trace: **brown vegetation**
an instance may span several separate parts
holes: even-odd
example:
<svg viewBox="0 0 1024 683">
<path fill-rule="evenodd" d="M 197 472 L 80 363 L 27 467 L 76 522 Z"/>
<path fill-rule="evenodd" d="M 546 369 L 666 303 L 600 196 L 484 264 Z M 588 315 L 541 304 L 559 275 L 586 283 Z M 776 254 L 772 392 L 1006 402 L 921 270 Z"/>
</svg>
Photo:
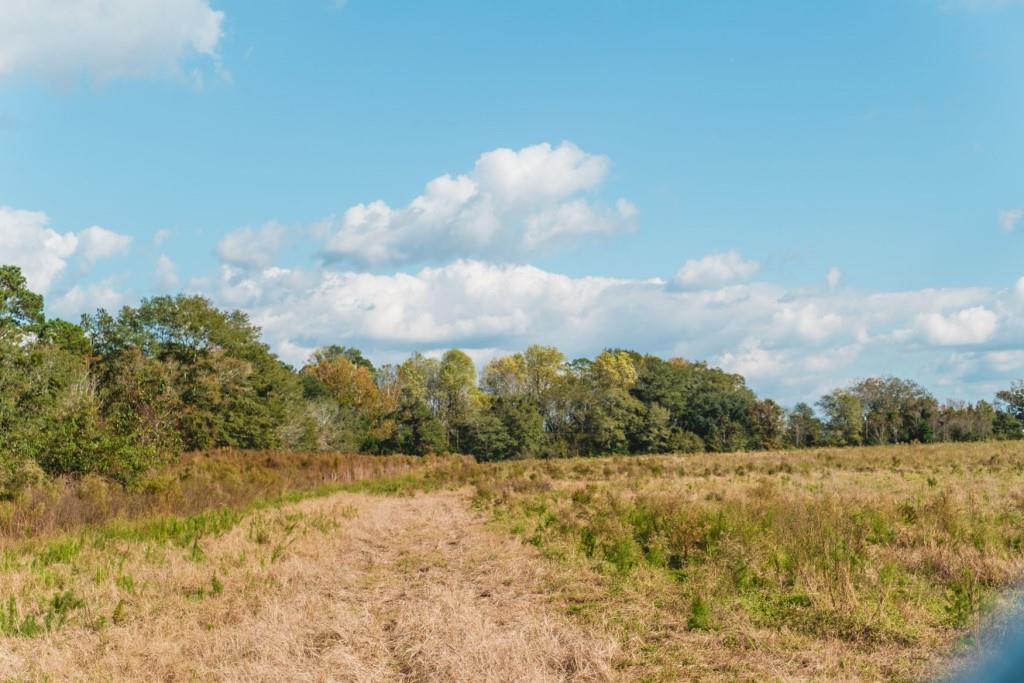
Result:
<svg viewBox="0 0 1024 683">
<path fill-rule="evenodd" d="M 40 473 L 33 485 L 25 486 L 14 500 L 0 500 L 0 544 L 20 539 L 75 530 L 85 525 L 120 520 L 136 520 L 157 515 L 193 515 L 206 510 L 224 507 L 239 508 L 261 500 L 277 498 L 292 492 L 328 488 L 364 480 L 394 477 L 415 473 L 422 477 L 443 466 L 447 472 L 474 466 L 472 459 L 456 456 L 426 457 L 286 453 L 271 451 L 260 452 L 223 449 L 204 453 L 187 453 L 175 464 L 151 474 L 134 487 L 126 488 L 98 476 L 47 478 Z"/>
<path fill-rule="evenodd" d="M 93 479 L 63 484 L 49 514 L 37 486 L 34 517 L 18 507 L 10 518 L 35 522 L 6 526 L 0 545 L 0 677 L 100 680 L 131 678 L 239 680 L 923 680 L 986 646 L 985 627 L 1024 571 L 1024 443 L 982 443 L 745 453 L 518 461 L 482 465 L 463 458 L 378 458 L 225 453 L 194 457 L 162 475 L 181 490 L 167 499 L 157 485 L 140 491 L 102 490 Z M 77 510 L 99 521 L 66 533 Z"/>
<path fill-rule="evenodd" d="M 647 680 L 920 680 L 937 674 L 953 658 L 972 654 L 985 645 L 987 617 L 1002 603 L 1024 570 L 1024 446 L 1018 443 L 970 445 L 898 446 L 854 449 L 512 463 L 477 482 L 478 505 L 490 509 L 498 521 L 578 578 L 559 589 L 566 606 L 585 623 L 605 623 L 625 646 L 620 666 L 632 678 Z"/>
<path fill-rule="evenodd" d="M 0 677 L 73 680 L 115 680 L 564 681 L 608 680 L 614 646 L 609 638 L 589 635 L 549 607 L 542 591 L 547 569 L 535 554 L 513 540 L 494 536 L 469 510 L 464 496 L 452 492 L 387 499 L 347 493 L 253 513 L 222 534 L 198 541 L 201 554 L 145 542 L 114 541 L 102 547 L 84 546 L 71 562 L 49 564 L 50 579 L 28 564 L 5 571 L 7 589 L 21 595 L 44 590 L 46 582 L 64 585 L 83 605 L 68 616 L 69 625 L 36 638 L 0 638 Z"/>
</svg>

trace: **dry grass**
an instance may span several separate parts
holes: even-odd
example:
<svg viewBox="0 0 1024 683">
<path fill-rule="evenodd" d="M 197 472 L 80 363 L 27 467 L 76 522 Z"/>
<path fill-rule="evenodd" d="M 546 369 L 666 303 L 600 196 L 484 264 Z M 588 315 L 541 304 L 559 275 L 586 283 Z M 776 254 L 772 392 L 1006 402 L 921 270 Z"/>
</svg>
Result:
<svg viewBox="0 0 1024 683">
<path fill-rule="evenodd" d="M 476 467 L 472 458 L 457 456 L 433 457 L 388 456 L 384 457 L 352 454 L 315 454 L 241 451 L 227 449 L 206 453 L 190 453 L 166 469 L 151 474 L 133 488 L 127 489 L 98 477 L 43 479 L 22 491 L 14 501 L 0 500 L 0 547 L 22 539 L 73 531 L 83 527 L 118 520 L 135 520 L 156 515 L 193 515 L 206 510 L 228 507 L 238 508 L 259 500 L 283 496 L 289 493 L 362 481 L 403 476 L 429 477 L 441 469 L 449 478 L 464 469 Z"/>
<path fill-rule="evenodd" d="M 623 677 L 650 680 L 922 680 L 942 671 L 951 656 L 970 654 L 983 644 L 982 625 L 1024 571 L 1024 444 L 992 443 L 792 452 L 512 463 L 477 480 L 478 504 L 491 510 L 498 521 L 578 577 L 557 589 L 583 623 L 607 624 L 624 645 Z"/>
<path fill-rule="evenodd" d="M 985 647 L 984 628 L 1024 571 L 1024 443 L 988 443 L 809 451 L 522 461 L 479 465 L 462 458 L 426 459 L 244 455 L 197 456 L 165 476 L 174 494 L 160 503 L 160 491 L 106 492 L 122 501 L 103 511 L 83 480 L 55 499 L 60 513 L 16 510 L 13 519 L 38 520 L 22 527 L 9 524 L 0 545 L 0 680 L 272 680 L 429 681 L 924 680 Z M 68 492 L 101 523 L 83 526 Z M 191 517 L 159 516 L 178 505 Z"/>
<path fill-rule="evenodd" d="M 200 558 L 189 549 L 135 540 L 85 548 L 70 562 L 51 564 L 49 580 L 26 560 L 4 572 L 6 587 L 19 595 L 48 594 L 48 583 L 73 592 L 85 604 L 70 615 L 68 625 L 35 638 L 0 637 L 0 678 L 80 680 L 383 681 L 608 681 L 614 646 L 610 639 L 588 634 L 551 608 L 542 590 L 550 568 L 520 543 L 492 534 L 468 508 L 464 494 L 450 493 L 388 498 L 345 493 L 252 514 L 221 535 L 200 540 Z"/>
</svg>

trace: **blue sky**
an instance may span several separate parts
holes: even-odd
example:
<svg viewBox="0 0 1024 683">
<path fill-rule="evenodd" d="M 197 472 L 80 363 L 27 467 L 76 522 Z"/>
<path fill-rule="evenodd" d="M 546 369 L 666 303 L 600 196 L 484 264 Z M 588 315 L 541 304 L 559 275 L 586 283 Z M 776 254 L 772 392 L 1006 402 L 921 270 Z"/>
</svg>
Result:
<svg viewBox="0 0 1024 683">
<path fill-rule="evenodd" d="M 980 398 L 1024 375 L 1024 168 L 1024 3 L 994 0 L 894 0 L 855 3 L 635 2 L 225 2 L 218 0 L 0 0 L 0 153 L 0 260 L 19 263 L 47 296 L 51 314 L 67 316 L 164 292 L 193 291 L 250 312 L 281 356 L 296 364 L 319 343 L 357 344 L 381 361 L 457 345 L 481 360 L 534 342 L 558 344 L 575 356 L 613 345 L 706 360 L 746 374 L 756 389 L 791 403 L 868 373 L 917 377 L 941 398 Z"/>
</svg>

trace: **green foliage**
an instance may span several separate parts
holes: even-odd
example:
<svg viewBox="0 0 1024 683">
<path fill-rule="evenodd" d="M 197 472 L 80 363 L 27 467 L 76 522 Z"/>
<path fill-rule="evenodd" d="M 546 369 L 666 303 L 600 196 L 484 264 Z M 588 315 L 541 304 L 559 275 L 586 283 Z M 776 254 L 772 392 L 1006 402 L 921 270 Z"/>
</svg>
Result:
<svg viewBox="0 0 1024 683">
<path fill-rule="evenodd" d="M 999 411 L 994 415 L 992 433 L 994 438 L 1018 440 L 1024 438 L 1024 425 L 1017 419 L 1008 413 L 1003 411 Z"/>
<path fill-rule="evenodd" d="M 695 630 L 707 631 L 711 629 L 711 611 L 709 605 L 703 598 L 698 595 L 693 597 L 690 608 L 690 614 L 687 620 L 688 629 Z"/>
<path fill-rule="evenodd" d="M 21 613 L 14 595 L 9 597 L 4 609 L 0 609 L 0 635 L 31 637 L 39 636 L 46 632 L 54 631 L 64 626 L 72 613 L 83 608 L 85 604 L 71 589 L 54 594 L 39 612 Z"/>
<path fill-rule="evenodd" d="M 356 348 L 334 345 L 319 349 L 298 373 L 280 361 L 260 339 L 260 330 L 240 311 L 222 311 L 200 296 L 158 296 L 112 314 L 101 309 L 78 324 L 44 318 L 42 297 L 30 291 L 18 267 L 0 266 L 0 500 L 13 500 L 47 475 L 100 476 L 133 486 L 151 470 L 184 452 L 223 448 L 425 454 L 468 451 L 481 460 L 585 455 L 717 451 L 1001 438 L 1024 438 L 1024 382 L 998 393 L 996 403 L 939 403 L 915 382 L 888 377 L 869 378 L 827 394 L 818 402 L 821 418 L 805 403 L 788 412 L 770 399 L 759 399 L 740 376 L 703 364 L 610 348 L 593 358 L 568 361 L 558 348 L 535 345 L 488 363 L 479 380 L 471 357 L 455 348 L 436 359 L 416 353 L 400 365 L 377 368 Z"/>
<path fill-rule="evenodd" d="M 821 398 L 818 404 L 826 417 L 826 430 L 828 441 L 833 445 L 860 445 L 863 440 L 863 408 L 860 401 L 856 396 L 845 390 L 838 389 Z"/>
<path fill-rule="evenodd" d="M 700 631 L 747 627 L 783 629 L 805 636 L 854 644 L 888 646 L 926 641 L 933 633 L 951 634 L 982 623 L 999 591 L 1015 584 L 1021 561 L 1020 514 L 1006 510 L 1021 472 L 1019 446 L 975 446 L 969 448 L 932 446 L 810 451 L 772 458 L 744 453 L 666 458 L 607 458 L 550 462 L 537 461 L 484 466 L 476 479 L 477 506 L 493 511 L 495 519 L 549 556 L 586 569 L 590 582 L 600 583 L 627 602 L 651 595 L 669 622 Z M 929 481 L 935 473 L 948 472 L 954 462 L 960 466 L 957 486 L 945 490 Z M 924 564 L 918 558 L 929 548 L 944 549 Z"/>
<path fill-rule="evenodd" d="M 786 417 L 786 430 L 784 438 L 785 444 L 795 448 L 819 446 L 825 444 L 825 425 L 815 414 L 812 408 L 807 403 L 798 403 Z"/>
<path fill-rule="evenodd" d="M 355 348 L 338 345 L 331 345 L 317 350 L 313 354 L 309 362 L 310 365 L 317 365 L 343 358 L 356 366 L 365 368 L 372 373 L 375 369 L 373 364 L 369 359 L 365 358 L 360 350 Z"/>
<path fill-rule="evenodd" d="M 666 361 L 653 356 L 645 356 L 642 361 L 636 385 L 631 393 L 646 404 L 656 403 L 669 411 L 670 425 L 683 432 L 698 436 L 707 450 L 718 451 L 740 450 L 749 447 L 756 438 L 750 418 L 756 409 L 757 399 L 740 376 L 726 373 L 716 368 L 709 368 L 705 363 L 692 363 L 678 359 Z"/>
<path fill-rule="evenodd" d="M 14 266 L 0 266 L 0 344 L 16 344 L 22 341 L 26 335 L 38 335 L 42 330 L 45 320 L 43 312 L 43 297 L 30 291 L 27 286 L 27 282 L 20 269 Z"/>
<path fill-rule="evenodd" d="M 398 407 L 394 414 L 394 418 L 397 425 L 391 437 L 383 442 L 384 451 L 423 455 L 447 451 L 447 431 L 444 425 L 437 417 L 425 400 L 417 397 L 412 391 L 403 391 Z"/>
<path fill-rule="evenodd" d="M 102 310 L 82 320 L 99 358 L 99 373 L 110 378 L 127 377 L 128 386 L 119 393 L 124 400 L 140 404 L 145 415 L 165 415 L 170 408 L 173 416 L 173 429 L 186 451 L 220 447 L 271 448 L 280 444 L 280 431 L 288 416 L 288 404 L 301 400 L 301 387 L 294 373 L 271 353 L 259 337 L 260 333 L 244 313 L 220 311 L 203 297 L 178 295 L 144 300 L 138 308 L 125 307 L 116 318 Z M 150 361 L 157 361 L 162 367 L 155 369 Z"/>
<path fill-rule="evenodd" d="M 997 392 L 997 400 L 999 401 L 1002 411 L 1013 417 L 1024 426 L 1024 380 L 1013 382 L 1009 389 Z"/>
</svg>

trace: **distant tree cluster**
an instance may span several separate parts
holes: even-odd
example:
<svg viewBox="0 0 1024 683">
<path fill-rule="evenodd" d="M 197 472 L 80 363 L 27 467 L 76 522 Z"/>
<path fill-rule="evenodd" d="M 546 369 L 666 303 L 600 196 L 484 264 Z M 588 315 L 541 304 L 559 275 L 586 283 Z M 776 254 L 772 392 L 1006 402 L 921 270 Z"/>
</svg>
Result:
<svg viewBox="0 0 1024 683">
<path fill-rule="evenodd" d="M 199 296 L 156 297 L 112 315 L 104 310 L 83 317 L 80 325 L 44 318 L 42 297 L 30 291 L 19 268 L 0 266 L 0 497 L 44 474 L 97 474 L 127 482 L 183 451 L 222 447 L 419 454 L 462 451 L 483 459 L 698 451 L 1023 438 L 1024 382 L 998 393 L 995 403 L 940 403 L 917 383 L 894 378 L 870 378 L 824 395 L 815 408 L 803 403 L 788 411 L 770 399 L 759 399 L 741 377 L 701 363 L 610 349 L 591 359 L 568 360 L 557 348 L 538 346 L 490 361 L 478 378 L 474 362 L 457 348 L 436 359 L 414 354 L 401 364 L 376 367 L 356 349 L 335 345 L 318 350 L 298 372 L 279 360 L 260 339 L 260 332 L 243 313 L 221 311 Z"/>
</svg>

